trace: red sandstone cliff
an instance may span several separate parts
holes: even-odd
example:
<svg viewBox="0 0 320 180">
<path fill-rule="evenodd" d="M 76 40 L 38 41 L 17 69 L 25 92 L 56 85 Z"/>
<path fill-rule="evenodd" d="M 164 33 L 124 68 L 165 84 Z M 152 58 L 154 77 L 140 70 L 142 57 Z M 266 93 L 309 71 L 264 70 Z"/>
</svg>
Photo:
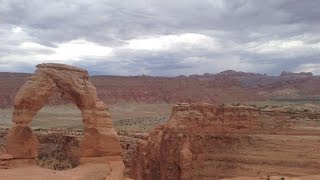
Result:
<svg viewBox="0 0 320 180">
<path fill-rule="evenodd" d="M 181 104 L 173 107 L 172 114 L 170 120 L 164 125 L 159 126 L 152 131 L 147 138 L 141 141 L 135 154 L 132 161 L 131 178 L 138 180 L 209 180 L 241 176 L 250 176 L 252 177 L 283 174 L 293 176 L 299 176 L 307 174 L 315 174 L 319 173 L 320 163 L 320 152 L 317 150 L 320 144 L 319 137 L 320 132 L 314 127 L 313 129 L 305 123 L 299 123 L 299 121 L 310 121 L 310 123 L 316 125 L 320 115 L 316 114 L 317 118 L 313 120 L 309 119 L 305 116 L 296 114 L 296 119 L 291 119 L 289 114 L 285 112 L 275 111 L 261 111 L 257 109 L 244 107 L 232 107 L 218 106 L 207 104 Z"/>
<path fill-rule="evenodd" d="M 222 107 L 218 107 L 208 104 L 181 104 L 173 107 L 172 112 L 172 116 L 166 125 L 160 126 L 151 132 L 147 140 L 141 140 L 134 162 L 135 166 L 132 170 L 132 177 L 137 180 L 170 179 L 174 180 L 181 179 L 186 180 L 196 178 L 201 169 L 195 168 L 204 162 L 210 146 L 210 139 L 212 134 L 224 134 L 231 133 L 235 131 L 247 131 L 254 128 L 258 128 L 256 120 L 259 114 L 258 110 L 251 108 L 246 108 L 241 111 L 237 109 Z"/>
</svg>

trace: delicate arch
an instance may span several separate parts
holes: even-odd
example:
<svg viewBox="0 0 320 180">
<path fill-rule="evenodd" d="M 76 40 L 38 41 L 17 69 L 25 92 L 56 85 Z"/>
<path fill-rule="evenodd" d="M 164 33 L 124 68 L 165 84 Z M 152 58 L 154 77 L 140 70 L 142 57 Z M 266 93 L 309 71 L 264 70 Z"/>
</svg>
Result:
<svg viewBox="0 0 320 180">
<path fill-rule="evenodd" d="M 29 125 L 36 114 L 47 102 L 49 97 L 53 94 L 55 89 L 57 88 L 61 91 L 62 95 L 70 97 L 80 110 L 82 115 L 82 119 L 84 126 L 84 134 L 81 146 L 81 157 L 96 157 L 114 155 L 120 155 L 122 150 L 120 144 L 119 139 L 112 125 L 112 122 L 105 103 L 100 100 L 97 95 L 96 89 L 89 80 L 89 76 L 87 71 L 83 69 L 67 65 L 49 63 L 51 64 L 40 64 L 36 66 L 38 68 L 33 76 L 30 77 L 17 93 L 14 104 L 13 121 L 15 124 L 11 129 L 6 141 L 6 146 L 8 153 L 13 155 L 16 158 L 33 158 L 37 157 L 38 151 L 38 143 L 37 138 L 33 135 Z"/>
</svg>

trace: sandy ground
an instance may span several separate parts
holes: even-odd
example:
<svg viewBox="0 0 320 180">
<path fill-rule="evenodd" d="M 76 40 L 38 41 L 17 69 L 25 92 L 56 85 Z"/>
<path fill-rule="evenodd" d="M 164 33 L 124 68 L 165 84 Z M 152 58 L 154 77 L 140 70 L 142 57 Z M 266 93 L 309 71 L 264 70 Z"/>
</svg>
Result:
<svg viewBox="0 0 320 180">
<path fill-rule="evenodd" d="M 61 128 L 82 129 L 82 119 L 80 110 L 76 106 L 72 105 L 60 105 L 58 106 L 46 106 L 40 110 L 31 123 L 31 127 L 36 128 Z M 154 117 L 170 114 L 172 106 L 171 104 L 146 104 L 128 103 L 120 104 L 109 106 L 109 110 L 113 121 L 116 122 L 120 120 L 124 120 L 137 118 Z M 0 109 L 0 126 L 9 127 L 11 126 L 11 122 L 13 109 L 9 108 L 7 109 Z"/>
</svg>

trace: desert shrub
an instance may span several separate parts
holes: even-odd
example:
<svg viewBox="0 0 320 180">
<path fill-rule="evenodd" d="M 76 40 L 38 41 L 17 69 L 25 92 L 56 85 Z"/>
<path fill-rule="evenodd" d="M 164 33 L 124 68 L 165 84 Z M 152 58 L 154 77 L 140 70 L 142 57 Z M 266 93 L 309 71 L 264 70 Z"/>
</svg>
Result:
<svg viewBox="0 0 320 180">
<path fill-rule="evenodd" d="M 251 107 L 257 108 L 257 105 L 253 104 L 250 104 Z"/>
<path fill-rule="evenodd" d="M 304 109 L 303 112 L 307 112 L 305 113 L 309 112 L 309 109 Z"/>
<path fill-rule="evenodd" d="M 264 105 L 266 106 L 259 106 L 258 109 L 264 109 L 268 108 L 268 105 Z"/>
<path fill-rule="evenodd" d="M 39 138 L 41 144 L 49 144 L 49 146 L 53 148 L 47 148 L 46 150 L 40 151 L 37 160 L 37 164 L 42 167 L 57 170 L 61 170 L 73 168 L 79 165 L 79 158 L 78 153 L 76 153 L 72 151 L 72 147 L 77 147 L 79 146 L 79 142 L 73 137 L 67 136 L 61 135 L 63 134 L 53 133 L 55 134 L 50 134 L 43 136 Z"/>
<path fill-rule="evenodd" d="M 242 104 L 238 103 L 233 103 L 230 105 L 236 106 L 240 106 Z"/>
<path fill-rule="evenodd" d="M 296 114 L 298 111 L 295 109 L 291 108 L 286 111 L 290 114 Z"/>
</svg>

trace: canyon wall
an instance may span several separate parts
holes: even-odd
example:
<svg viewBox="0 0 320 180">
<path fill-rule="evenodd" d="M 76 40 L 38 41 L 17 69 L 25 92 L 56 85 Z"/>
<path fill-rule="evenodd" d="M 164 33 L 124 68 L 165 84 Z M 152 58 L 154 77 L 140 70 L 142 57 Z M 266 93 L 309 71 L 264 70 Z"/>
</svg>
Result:
<svg viewBox="0 0 320 180">
<path fill-rule="evenodd" d="M 254 108 L 240 107 L 217 106 L 208 104 L 181 104 L 173 107 L 171 118 L 166 124 L 158 126 L 154 130 L 150 132 L 148 137 L 140 141 L 132 162 L 131 177 L 137 180 L 208 180 L 242 176 L 249 176 L 253 177 L 262 176 L 277 175 L 300 176 L 314 174 L 319 174 L 320 164 L 320 153 L 319 149 L 320 145 L 320 114 L 314 114 L 309 117 L 305 114 L 297 113 L 291 113 L 279 111 L 262 111 Z"/>
</svg>

